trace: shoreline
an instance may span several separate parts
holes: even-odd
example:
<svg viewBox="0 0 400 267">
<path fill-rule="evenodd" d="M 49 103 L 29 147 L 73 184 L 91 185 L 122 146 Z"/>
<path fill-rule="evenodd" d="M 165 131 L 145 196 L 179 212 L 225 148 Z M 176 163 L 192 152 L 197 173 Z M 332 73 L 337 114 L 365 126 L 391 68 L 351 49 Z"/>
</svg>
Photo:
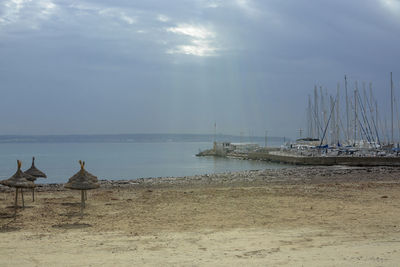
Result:
<svg viewBox="0 0 400 267">
<path fill-rule="evenodd" d="M 341 165 L 323 166 L 300 166 L 298 165 L 285 168 L 274 169 L 252 170 L 216 173 L 187 176 L 177 176 L 155 177 L 128 179 L 99 179 L 100 187 L 105 188 L 117 188 L 125 187 L 129 188 L 133 187 L 137 188 L 150 187 L 199 186 L 243 186 L 247 184 L 256 185 L 281 184 L 294 185 L 294 184 L 315 183 L 344 182 L 365 182 L 388 181 L 396 177 L 400 177 L 400 167 L 390 166 L 372 166 L 366 167 Z M 36 183 L 35 191 L 51 191 L 70 190 L 63 187 L 64 183 Z M 16 189 L 4 186 L 0 186 L 0 192 L 14 191 Z"/>
</svg>

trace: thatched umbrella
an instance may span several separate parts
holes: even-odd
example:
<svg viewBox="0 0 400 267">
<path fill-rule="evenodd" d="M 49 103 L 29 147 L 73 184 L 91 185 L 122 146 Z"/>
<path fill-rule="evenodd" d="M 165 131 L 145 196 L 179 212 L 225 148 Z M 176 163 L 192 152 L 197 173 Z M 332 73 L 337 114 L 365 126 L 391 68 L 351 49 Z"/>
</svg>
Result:
<svg viewBox="0 0 400 267">
<path fill-rule="evenodd" d="M 33 179 L 33 177 L 21 171 L 21 165 L 22 165 L 21 161 L 17 160 L 18 169 L 14 175 L 8 179 L 0 181 L 0 184 L 5 185 L 10 187 L 14 187 L 16 188 L 15 201 L 15 207 L 17 207 L 18 192 L 20 188 L 20 190 L 22 199 L 22 205 L 24 208 L 24 201 L 22 188 L 34 188 L 35 184 L 31 181 L 27 179 Z"/>
<path fill-rule="evenodd" d="M 81 214 L 85 205 L 85 196 L 86 190 L 89 190 L 98 188 L 99 186 L 97 177 L 92 174 L 88 172 L 84 169 L 85 162 L 79 161 L 79 163 L 81 167 L 80 171 L 78 172 L 69 179 L 68 183 L 65 184 L 64 187 L 75 190 L 81 190 Z"/>
<path fill-rule="evenodd" d="M 32 163 L 31 167 L 27 170 L 26 169 L 25 173 L 28 174 L 33 177 L 33 180 L 30 180 L 28 177 L 27 179 L 33 182 L 38 178 L 47 178 L 46 174 L 41 171 L 38 169 L 36 167 L 34 161 L 35 163 L 35 157 L 32 158 Z M 34 188 L 32 188 L 32 200 L 34 203 Z"/>
</svg>

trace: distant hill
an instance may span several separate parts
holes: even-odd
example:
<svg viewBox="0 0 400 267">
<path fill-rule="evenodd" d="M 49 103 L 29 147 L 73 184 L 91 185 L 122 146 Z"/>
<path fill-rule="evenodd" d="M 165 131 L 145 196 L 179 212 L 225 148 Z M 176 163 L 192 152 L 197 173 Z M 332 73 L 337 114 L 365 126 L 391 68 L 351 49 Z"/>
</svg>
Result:
<svg viewBox="0 0 400 267">
<path fill-rule="evenodd" d="M 208 142 L 213 142 L 215 138 L 214 135 L 206 134 L 101 134 L 97 135 L 0 135 L 0 143 L 97 143 L 114 142 L 118 143 L 131 142 Z M 264 144 L 265 137 L 244 137 L 229 135 L 217 135 L 215 139 L 219 142 L 243 142 Z M 276 143 L 278 142 L 283 143 L 284 138 L 278 137 L 268 137 L 268 142 Z"/>
</svg>

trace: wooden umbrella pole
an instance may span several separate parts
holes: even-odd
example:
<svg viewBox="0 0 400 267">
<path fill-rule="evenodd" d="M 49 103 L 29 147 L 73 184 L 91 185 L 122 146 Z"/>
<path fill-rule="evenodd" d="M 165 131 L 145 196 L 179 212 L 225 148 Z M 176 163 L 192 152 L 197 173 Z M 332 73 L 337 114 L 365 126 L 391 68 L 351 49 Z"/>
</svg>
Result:
<svg viewBox="0 0 400 267">
<path fill-rule="evenodd" d="M 21 190 L 22 202 L 22 206 L 24 209 L 24 199 L 23 190 L 22 188 L 21 188 L 20 192 Z"/>
<path fill-rule="evenodd" d="M 34 188 L 32 188 L 32 202 L 36 201 L 35 200 L 34 194 L 35 196 L 34 192 Z"/>
<path fill-rule="evenodd" d="M 16 186 L 15 204 L 14 207 L 14 220 L 15 220 L 17 213 L 17 203 L 18 193 L 18 189 Z"/>
<path fill-rule="evenodd" d="M 18 187 L 16 187 L 15 200 L 15 208 L 17 208 L 18 193 Z"/>
<path fill-rule="evenodd" d="M 84 194 L 84 190 L 81 190 L 81 216 L 83 216 L 83 209 L 85 205 Z"/>
</svg>

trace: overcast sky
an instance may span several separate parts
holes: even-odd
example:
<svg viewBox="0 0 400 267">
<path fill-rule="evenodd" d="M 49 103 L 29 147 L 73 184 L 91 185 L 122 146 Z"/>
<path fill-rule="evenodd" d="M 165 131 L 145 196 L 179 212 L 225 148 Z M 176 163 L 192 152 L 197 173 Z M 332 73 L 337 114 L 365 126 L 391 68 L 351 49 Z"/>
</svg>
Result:
<svg viewBox="0 0 400 267">
<path fill-rule="evenodd" d="M 0 134 L 84 134 L 107 133 L 212 133 L 216 121 L 219 133 L 263 135 L 266 129 L 270 135 L 296 137 L 299 128 L 306 128 L 307 95 L 313 93 L 314 84 L 335 92 L 338 81 L 343 85 L 343 77 L 347 73 L 351 89 L 355 81 L 372 83 L 383 113 L 388 111 L 390 82 L 389 75 L 393 71 L 396 94 L 400 96 L 400 0 L 337 0 L 333 1 L 315 0 L 229 0 L 148 0 L 144 1 L 122 0 L 107 1 L 33 0 L 0 0 Z"/>
</svg>

